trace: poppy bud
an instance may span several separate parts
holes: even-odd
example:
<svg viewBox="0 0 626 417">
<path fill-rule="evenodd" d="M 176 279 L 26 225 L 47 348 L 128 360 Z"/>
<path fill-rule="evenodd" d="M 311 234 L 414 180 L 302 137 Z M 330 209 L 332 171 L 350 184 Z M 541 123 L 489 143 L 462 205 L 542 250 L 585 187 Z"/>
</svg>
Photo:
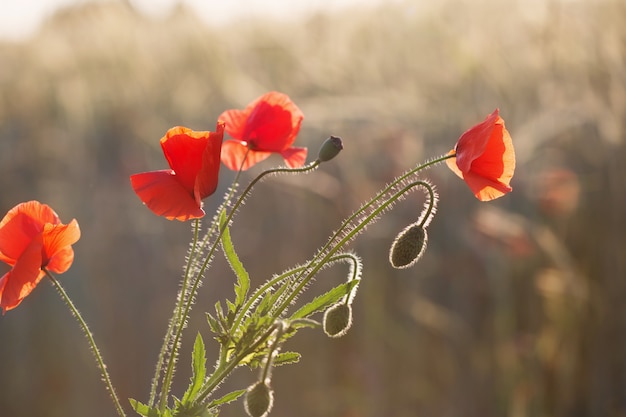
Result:
<svg viewBox="0 0 626 417">
<path fill-rule="evenodd" d="M 401 269 L 407 268 L 414 265 L 424 253 L 427 243 L 427 233 L 425 228 L 419 224 L 415 223 L 407 227 L 398 234 L 391 246 L 389 257 L 389 261 L 394 268 Z"/>
<path fill-rule="evenodd" d="M 329 161 L 338 155 L 343 148 L 343 146 L 341 138 L 333 136 L 330 136 L 322 145 L 319 151 L 318 156 L 318 161 L 323 162 Z"/>
<path fill-rule="evenodd" d="M 271 410 L 273 403 L 273 392 L 266 382 L 260 381 L 248 388 L 244 401 L 244 406 L 247 413 L 250 417 L 263 417 L 268 415 Z"/>
<path fill-rule="evenodd" d="M 352 323 L 352 310 L 350 305 L 342 302 L 334 305 L 327 309 L 324 315 L 323 326 L 324 332 L 330 337 L 336 338 L 345 335 Z"/>
</svg>

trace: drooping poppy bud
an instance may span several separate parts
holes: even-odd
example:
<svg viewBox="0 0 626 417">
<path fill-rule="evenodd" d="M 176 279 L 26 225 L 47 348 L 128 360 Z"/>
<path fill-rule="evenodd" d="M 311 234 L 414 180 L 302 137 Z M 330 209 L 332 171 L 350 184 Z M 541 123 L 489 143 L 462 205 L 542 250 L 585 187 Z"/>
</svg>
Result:
<svg viewBox="0 0 626 417">
<path fill-rule="evenodd" d="M 320 149 L 318 155 L 318 160 L 321 162 L 325 162 L 329 161 L 338 155 L 343 148 L 343 144 L 340 137 L 331 136 L 325 140 Z"/>
<path fill-rule="evenodd" d="M 336 338 L 345 335 L 351 326 L 352 322 L 352 310 L 350 305 L 342 302 L 337 304 L 336 304 L 327 309 L 324 315 L 323 326 L 324 331 L 329 337 Z"/>
<path fill-rule="evenodd" d="M 427 243 L 427 233 L 425 228 L 419 223 L 415 223 L 408 226 L 398 234 L 391 246 L 389 257 L 389 261 L 394 268 L 401 269 L 407 268 L 413 266 L 420 258 L 426 249 Z"/>
<path fill-rule="evenodd" d="M 247 413 L 250 417 L 264 417 L 268 415 L 273 405 L 273 392 L 267 383 L 263 381 L 259 381 L 248 388 L 247 392 L 244 399 L 244 406 Z"/>
</svg>

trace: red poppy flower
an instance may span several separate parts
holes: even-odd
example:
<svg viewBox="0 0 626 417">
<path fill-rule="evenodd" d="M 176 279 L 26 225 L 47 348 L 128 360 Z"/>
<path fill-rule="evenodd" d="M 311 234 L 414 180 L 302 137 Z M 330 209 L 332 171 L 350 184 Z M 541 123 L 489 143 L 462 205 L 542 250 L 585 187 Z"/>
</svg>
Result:
<svg viewBox="0 0 626 417">
<path fill-rule="evenodd" d="M 164 137 L 160 141 L 162 149 L 171 169 L 134 174 L 130 178 L 131 184 L 135 192 L 146 206 L 157 215 L 166 217 L 169 221 L 175 219 L 181 221 L 203 217 L 205 213 L 202 208 L 202 200 L 214 193 L 217 187 L 220 164 L 220 153 L 223 137 L 224 123 L 219 121 L 216 128 L 216 132 L 202 131 L 196 132 L 184 127 L 176 127 L 169 129 Z"/>
<path fill-rule="evenodd" d="M 448 154 L 455 154 L 456 158 L 446 159 L 447 164 L 451 170 L 464 180 L 479 200 L 485 201 L 493 200 L 513 190 L 509 185 L 515 169 L 515 154 L 510 135 L 504 125 L 504 121 L 499 115 L 499 110 L 497 109 L 482 122 L 474 126 L 461 135 L 454 149 Z"/>
<path fill-rule="evenodd" d="M 223 145 L 221 155 L 222 162 L 231 170 L 246 170 L 261 161 L 267 158 L 273 153 L 278 153 L 283 157 L 287 165 L 293 168 L 302 166 L 305 162 L 307 154 L 307 148 L 292 147 L 304 116 L 300 109 L 295 105 L 287 95 L 276 92 L 269 92 L 248 105 L 244 110 L 229 110 L 222 113 L 218 119 L 226 121 L 226 131 L 233 139 L 226 141 Z"/>
<path fill-rule="evenodd" d="M 48 206 L 37 201 L 30 201 L 18 205 L 9 211 L 0 223 L 0 259 L 13 267 L 11 270 L 0 278 L 0 306 L 3 310 L 3 314 L 19 305 L 24 298 L 29 295 L 45 275 L 43 268 L 55 273 L 63 273 L 69 269 L 74 259 L 74 253 L 71 245 L 77 242 L 80 237 L 80 230 L 77 221 L 73 220 L 67 225 L 62 224 L 56 213 Z"/>
</svg>

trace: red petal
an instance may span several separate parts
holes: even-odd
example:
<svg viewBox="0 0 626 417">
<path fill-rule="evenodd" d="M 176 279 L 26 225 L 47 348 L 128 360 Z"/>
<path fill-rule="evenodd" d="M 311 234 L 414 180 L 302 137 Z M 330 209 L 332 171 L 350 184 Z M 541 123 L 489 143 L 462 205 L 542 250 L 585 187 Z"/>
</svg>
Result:
<svg viewBox="0 0 626 417">
<path fill-rule="evenodd" d="M 231 137 L 235 139 L 244 140 L 244 132 L 246 128 L 246 122 L 249 114 L 252 110 L 252 107 L 248 106 L 245 110 L 228 110 L 222 113 L 217 119 L 225 122 L 225 130 Z"/>
<path fill-rule="evenodd" d="M 201 200 L 209 196 L 214 193 L 217 187 L 218 183 L 220 164 L 221 151 L 224 129 L 224 122 L 221 121 L 217 123 L 216 132 L 210 132 L 207 143 L 202 155 L 202 163 L 201 168 L 196 177 L 194 191 L 196 198 Z"/>
<path fill-rule="evenodd" d="M 495 199 L 504 195 L 512 190 L 512 188 L 506 184 L 476 174 L 472 172 L 464 173 L 464 180 L 477 198 L 481 201 L 489 201 Z"/>
<path fill-rule="evenodd" d="M 253 149 L 265 152 L 280 152 L 290 147 L 298 134 L 303 117 L 301 110 L 291 100 L 287 95 L 277 92 L 269 92 L 249 104 L 243 111 L 235 110 L 228 110 L 219 117 L 226 122 L 226 131 L 234 138 L 243 141 Z"/>
<path fill-rule="evenodd" d="M 477 174 L 504 184 L 508 186 L 514 173 L 515 165 L 515 156 L 511 138 L 509 133 L 504 126 L 504 122 L 500 117 L 494 128 L 491 136 L 483 154 L 472 163 L 471 171 Z"/>
<path fill-rule="evenodd" d="M 162 170 L 135 174 L 130 177 L 132 187 L 143 203 L 152 211 L 159 216 L 163 216 L 170 220 L 176 219 L 181 221 L 185 221 L 192 218 L 199 218 L 204 216 L 204 212 L 200 206 L 200 202 L 195 200 L 188 190 L 183 187 L 171 170 Z"/>
<path fill-rule="evenodd" d="M 499 110 L 497 109 L 482 122 L 474 126 L 462 134 L 458 141 L 455 149 L 457 154 L 456 159 L 456 163 L 459 169 L 463 172 L 468 172 L 473 161 L 480 156 L 484 152 L 496 122 L 499 118 Z"/>
<path fill-rule="evenodd" d="M 287 166 L 291 168 L 298 168 L 304 165 L 306 161 L 307 153 L 307 148 L 292 147 L 285 150 L 281 152 L 281 156 L 285 159 Z"/>
<path fill-rule="evenodd" d="M 25 297 L 30 294 L 43 277 L 44 273 L 41 269 L 43 244 L 41 235 L 37 235 L 25 249 L 15 264 L 12 270 L 3 276 L 0 280 L 0 306 L 3 310 L 3 313 L 18 306 Z"/>
<path fill-rule="evenodd" d="M 211 132 L 203 131 L 197 132 L 181 126 L 169 129 L 164 137 L 160 140 L 163 151 L 171 169 L 175 172 L 177 179 L 184 188 L 191 194 L 193 194 L 197 176 L 202 167 L 203 158 L 203 154 L 209 140 Z"/>
<path fill-rule="evenodd" d="M 74 258 L 74 254 L 71 245 L 77 242 L 80 237 L 80 229 L 76 220 L 72 220 L 68 225 L 46 225 L 43 232 L 44 257 L 42 265 L 47 267 L 51 271 L 57 273 L 62 273 L 68 270 L 72 263 Z"/>
<path fill-rule="evenodd" d="M 221 159 L 225 166 L 233 171 L 237 171 L 241 168 L 242 172 L 246 170 L 258 163 L 268 158 L 272 154 L 269 152 L 261 152 L 250 150 L 239 141 L 237 140 L 229 140 L 223 143 L 221 153 Z"/>
<path fill-rule="evenodd" d="M 46 223 L 59 224 L 60 220 L 56 214 L 49 206 L 36 201 L 29 201 L 18 205 L 9 211 L 0 223 L 0 259 L 8 264 L 13 265 L 35 236 L 41 233 Z"/>
</svg>

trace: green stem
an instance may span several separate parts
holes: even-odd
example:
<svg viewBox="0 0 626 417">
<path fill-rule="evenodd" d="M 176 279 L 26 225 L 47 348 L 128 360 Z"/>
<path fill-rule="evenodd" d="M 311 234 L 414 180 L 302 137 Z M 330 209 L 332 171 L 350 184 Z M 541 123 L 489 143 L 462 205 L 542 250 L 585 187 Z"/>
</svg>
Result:
<svg viewBox="0 0 626 417">
<path fill-rule="evenodd" d="M 224 232 L 226 227 L 230 222 L 234 215 L 254 186 L 262 179 L 269 174 L 284 173 L 302 173 L 315 169 L 321 162 L 317 160 L 308 165 L 300 168 L 277 168 L 268 170 L 261 173 L 250 183 L 238 198 L 231 211 L 227 217 L 223 227 L 220 227 L 219 233 L 216 239 L 211 246 L 203 263 L 195 278 L 187 296 L 181 322 L 183 323 L 188 319 L 191 307 L 204 273 L 208 266 L 212 258 Z M 162 386 L 159 407 L 161 411 L 165 410 L 167 399 L 172 380 L 176 360 L 176 356 L 179 342 L 182 336 L 183 325 L 177 327 L 174 336 L 172 346 L 172 353 L 169 358 Z"/>
<path fill-rule="evenodd" d="M 102 357 L 98 349 L 92 334 L 82 316 L 71 300 L 70 298 L 61 285 L 56 279 L 47 269 L 42 268 L 46 275 L 51 281 L 65 303 L 69 308 L 71 312 L 77 320 L 82 330 L 88 341 L 91 350 L 94 355 L 102 376 L 104 382 L 113 402 L 117 412 L 120 417 L 125 417 L 126 415 L 117 396 Z"/>
<path fill-rule="evenodd" d="M 181 325 L 180 321 L 180 317 L 189 279 L 189 275 L 197 247 L 200 225 L 200 219 L 195 219 L 193 228 L 194 228 L 192 244 L 190 252 L 186 264 L 184 276 L 179 291 L 176 304 L 173 315 L 169 322 L 168 328 L 159 354 L 155 372 L 151 386 L 149 401 L 148 405 L 152 408 L 155 404 L 156 396 L 156 391 L 158 387 L 159 376 L 163 373 L 163 368 L 165 359 L 168 355 L 172 355 L 174 347 L 170 343 L 175 327 Z"/>
<path fill-rule="evenodd" d="M 423 163 L 408 171 L 397 178 L 382 190 L 366 204 L 346 219 L 331 237 L 327 243 L 319 250 L 316 256 L 307 263 L 304 270 L 296 280 L 299 284 L 291 294 L 275 311 L 274 317 L 277 318 L 284 311 L 328 260 L 328 259 L 355 236 L 359 233 L 364 230 L 364 227 L 409 190 L 415 186 L 419 185 L 424 186 L 429 189 L 431 185 L 424 181 L 415 181 L 404 187 L 397 192 L 390 196 L 386 195 L 392 190 L 418 172 L 451 158 L 455 157 L 455 154 L 448 154 Z M 353 223 L 357 218 L 368 211 L 371 206 L 379 204 L 372 212 L 354 226 Z M 342 236 L 344 237 L 336 243 L 334 242 Z M 384 202 L 380 203 L 381 198 L 384 198 Z M 344 232 L 351 228 L 350 232 Z"/>
<path fill-rule="evenodd" d="M 418 185 L 422 185 L 425 181 L 416 181 L 404 187 L 399 191 L 394 194 L 362 220 L 335 245 L 327 253 L 321 260 L 317 261 L 317 257 L 307 264 L 308 268 L 314 265 L 309 271 L 303 279 L 298 279 L 299 284 L 291 294 L 274 312 L 274 318 L 277 318 L 291 303 L 306 286 L 309 282 L 332 256 L 336 252 L 348 242 L 357 234 L 364 229 L 365 226 L 410 189 Z"/>
</svg>

